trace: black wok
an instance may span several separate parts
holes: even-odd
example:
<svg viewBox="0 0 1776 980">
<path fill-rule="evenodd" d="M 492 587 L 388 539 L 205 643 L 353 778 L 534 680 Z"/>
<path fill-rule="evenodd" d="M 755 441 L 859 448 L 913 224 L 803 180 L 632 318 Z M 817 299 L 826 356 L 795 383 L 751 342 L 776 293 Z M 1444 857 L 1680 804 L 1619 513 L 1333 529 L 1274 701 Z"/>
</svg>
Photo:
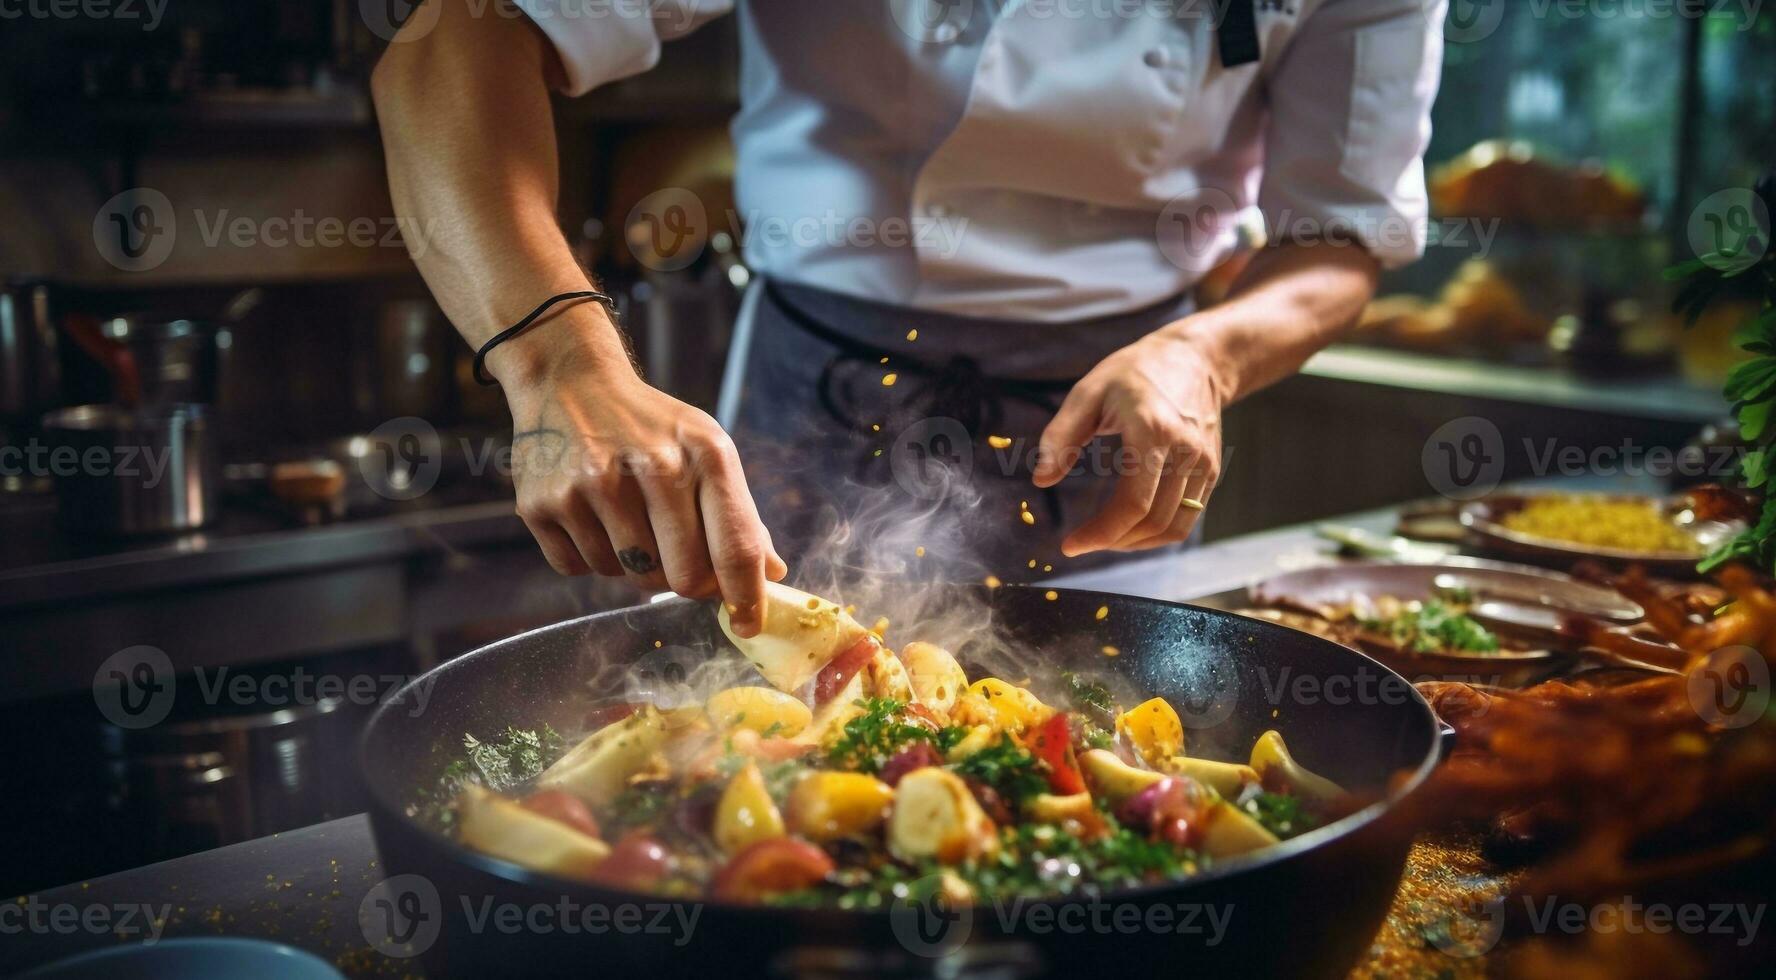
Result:
<svg viewBox="0 0 1776 980">
<path fill-rule="evenodd" d="M 1264 729 L 1278 728 L 1301 763 L 1379 801 L 1340 820 L 1251 857 L 1223 861 L 1193 879 L 1101 896 L 983 906 L 939 920 L 909 904 L 886 913 L 774 908 L 708 902 L 670 906 L 655 897 L 607 890 L 536 873 L 468 850 L 406 815 L 446 761 L 461 755 L 464 732 L 485 736 L 546 723 L 572 732 L 626 666 L 669 649 L 724 647 L 710 606 L 677 599 L 563 622 L 475 650 L 424 675 L 377 711 L 360 747 L 375 838 L 391 881 L 365 900 L 360 918 L 385 950 L 419 955 L 432 976 L 567 974 L 608 976 L 905 975 L 1082 976 L 1343 975 L 1368 946 L 1385 915 L 1403 867 L 1409 836 L 1387 813 L 1426 778 L 1439 758 L 1439 722 L 1411 685 L 1373 660 L 1324 639 L 1229 613 L 1162 601 L 1066 590 L 1050 601 L 1040 589 L 1005 587 L 992 592 L 961 586 L 953 595 L 987 600 L 1012 637 L 1057 667 L 1084 666 L 1182 706 L 1193 754 L 1241 759 Z"/>
</svg>

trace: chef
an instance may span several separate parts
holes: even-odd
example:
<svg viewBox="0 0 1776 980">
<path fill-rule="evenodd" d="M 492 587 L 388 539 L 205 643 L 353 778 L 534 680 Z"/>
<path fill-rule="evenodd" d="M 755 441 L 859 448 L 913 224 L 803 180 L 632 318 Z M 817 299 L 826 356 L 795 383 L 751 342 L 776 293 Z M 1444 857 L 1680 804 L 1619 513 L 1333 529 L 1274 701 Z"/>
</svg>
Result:
<svg viewBox="0 0 1776 980">
<path fill-rule="evenodd" d="M 785 555 L 813 561 L 855 533 L 883 534 L 924 523 L 951 531 L 919 546 L 919 557 L 1002 577 L 1181 544 L 1191 535 L 1221 472 L 1220 415 L 1228 404 L 1288 375 L 1353 324 L 1382 270 L 1414 260 L 1423 250 L 1427 207 L 1421 160 L 1441 63 L 1441 0 L 520 0 L 432 0 L 395 37 L 372 77 L 395 207 L 405 221 L 428 232 L 415 260 L 439 302 L 506 395 L 513 419 L 518 512 L 557 571 L 629 576 L 640 586 L 724 598 L 742 635 L 751 633 L 765 581 L 786 575 Z M 640 379 L 607 306 L 556 226 L 557 154 L 548 93 L 577 95 L 652 67 L 664 44 L 728 12 L 740 18 L 741 107 L 733 125 L 745 260 L 757 275 L 738 328 L 719 422 Z M 1217 305 L 1196 310 L 1192 287 L 1233 252 L 1242 220 L 1260 219 L 1263 243 Z"/>
</svg>

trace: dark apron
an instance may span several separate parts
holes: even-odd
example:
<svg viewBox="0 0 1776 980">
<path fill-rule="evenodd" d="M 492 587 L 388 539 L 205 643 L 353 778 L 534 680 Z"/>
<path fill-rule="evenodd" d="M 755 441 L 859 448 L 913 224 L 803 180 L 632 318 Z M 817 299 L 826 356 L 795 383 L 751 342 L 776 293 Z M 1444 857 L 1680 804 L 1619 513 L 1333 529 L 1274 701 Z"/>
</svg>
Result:
<svg viewBox="0 0 1776 980">
<path fill-rule="evenodd" d="M 965 581 L 994 576 L 1005 582 L 1027 581 L 1129 557 L 1109 552 L 1065 560 L 1059 551 L 1060 540 L 1097 510 L 1114 482 L 1081 466 L 1054 488 L 1041 490 L 1029 482 L 1040 435 L 1074 383 L 1103 357 L 1191 311 L 1187 296 L 1121 316 L 1074 324 L 1013 323 L 893 307 L 786 282 L 755 282 L 729 367 L 729 392 L 720 413 L 738 447 L 751 489 L 778 551 L 791 563 L 797 581 L 838 587 L 860 575 Z"/>
</svg>

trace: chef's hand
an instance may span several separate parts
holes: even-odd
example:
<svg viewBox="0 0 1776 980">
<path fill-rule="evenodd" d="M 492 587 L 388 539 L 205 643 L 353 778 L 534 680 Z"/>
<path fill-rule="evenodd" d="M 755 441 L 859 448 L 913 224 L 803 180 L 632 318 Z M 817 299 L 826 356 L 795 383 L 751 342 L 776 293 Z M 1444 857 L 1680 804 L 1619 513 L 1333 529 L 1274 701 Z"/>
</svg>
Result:
<svg viewBox="0 0 1776 980">
<path fill-rule="evenodd" d="M 502 382 L 514 421 L 513 466 L 518 512 L 556 571 L 566 574 L 628 575 L 638 586 L 696 597 L 719 594 L 729 606 L 737 634 L 755 635 L 766 579 L 780 580 L 787 571 L 756 511 L 733 443 L 712 417 L 647 385 L 624 358 L 586 348 L 574 323 L 546 323 L 494 349 L 487 366 Z M 579 307 L 563 317 L 604 316 L 594 308 Z"/>
<path fill-rule="evenodd" d="M 1105 508 L 1063 539 L 1062 552 L 1069 557 L 1105 549 L 1134 552 L 1186 540 L 1220 475 L 1221 451 L 1220 417 L 1228 388 L 1211 354 L 1177 330 L 1151 334 L 1107 357 L 1075 385 L 1041 436 L 1034 484 L 1045 488 L 1058 483 L 1077 462 L 1094 435 L 1120 435 L 1122 448 L 1113 461 L 1117 484 Z M 1101 465 L 1087 465 L 1088 474 Z"/>
</svg>

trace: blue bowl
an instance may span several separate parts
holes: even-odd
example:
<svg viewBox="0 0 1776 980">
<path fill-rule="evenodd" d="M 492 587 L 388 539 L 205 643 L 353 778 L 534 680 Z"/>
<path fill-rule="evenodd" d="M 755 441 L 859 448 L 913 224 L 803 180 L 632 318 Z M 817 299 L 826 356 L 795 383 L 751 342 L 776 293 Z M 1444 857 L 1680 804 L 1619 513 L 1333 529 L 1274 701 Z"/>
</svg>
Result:
<svg viewBox="0 0 1776 980">
<path fill-rule="evenodd" d="M 343 975 L 329 963 L 309 953 L 284 944 L 249 938 L 204 937 L 167 939 L 150 944 L 134 944 L 85 952 L 43 965 L 21 976 L 35 980 L 117 980 L 118 976 L 144 980 L 182 980 L 195 977 L 251 977 L 255 980 L 342 980 Z"/>
</svg>

